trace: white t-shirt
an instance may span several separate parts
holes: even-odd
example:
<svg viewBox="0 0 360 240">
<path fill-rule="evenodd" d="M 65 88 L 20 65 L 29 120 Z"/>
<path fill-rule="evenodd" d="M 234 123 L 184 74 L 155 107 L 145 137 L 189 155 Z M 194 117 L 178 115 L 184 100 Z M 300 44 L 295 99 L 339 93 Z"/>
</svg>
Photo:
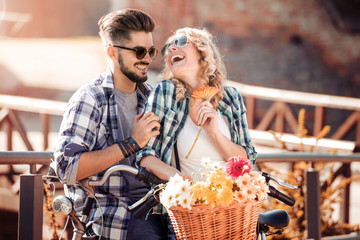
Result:
<svg viewBox="0 0 360 240">
<path fill-rule="evenodd" d="M 177 145 L 180 162 L 181 172 L 186 174 L 192 177 L 192 173 L 199 173 L 199 169 L 205 169 L 202 167 L 201 160 L 204 158 L 209 158 L 213 162 L 220 162 L 224 164 L 225 160 L 219 152 L 219 151 L 213 142 L 209 138 L 203 128 L 196 143 L 192 151 L 187 159 L 185 159 L 193 144 L 200 129 L 200 127 L 193 123 L 192 119 L 188 116 L 185 123 L 184 127 L 180 133 L 177 141 Z M 223 116 L 218 110 L 218 118 L 219 128 L 222 133 L 229 139 L 231 139 L 230 127 L 228 122 L 225 116 Z M 173 154 L 173 163 L 175 162 Z M 172 166 L 176 166 L 175 164 Z"/>
</svg>

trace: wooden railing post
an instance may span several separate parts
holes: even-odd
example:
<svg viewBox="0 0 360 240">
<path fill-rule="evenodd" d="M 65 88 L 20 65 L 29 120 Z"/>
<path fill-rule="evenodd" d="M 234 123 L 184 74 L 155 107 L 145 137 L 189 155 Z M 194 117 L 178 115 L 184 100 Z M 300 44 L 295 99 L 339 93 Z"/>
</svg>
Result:
<svg viewBox="0 0 360 240">
<path fill-rule="evenodd" d="M 339 211 L 342 212 L 343 212 L 343 219 L 344 223 L 350 223 L 350 184 L 351 183 L 347 184 L 344 190 L 344 196 L 343 207 L 343 211 Z M 351 163 L 344 163 L 342 167 L 343 169 L 343 176 L 346 178 L 350 178 L 351 176 Z"/>
<path fill-rule="evenodd" d="M 18 240 L 42 240 L 43 210 L 43 193 L 44 191 L 42 177 L 41 175 L 29 174 L 24 174 L 20 176 L 20 196 L 19 211 Z"/>
<path fill-rule="evenodd" d="M 323 126 L 324 118 L 324 107 L 322 106 L 317 106 L 315 107 L 314 120 L 314 126 L 313 135 L 316 136 L 319 134 Z"/>
<path fill-rule="evenodd" d="M 12 151 L 13 147 L 12 148 L 13 138 L 13 132 L 12 125 L 10 121 L 7 121 L 4 123 L 5 127 L 7 143 L 7 148 L 6 146 L 7 151 Z"/>
<path fill-rule="evenodd" d="M 306 172 L 306 185 L 307 189 L 306 194 L 306 200 L 305 204 L 306 210 L 306 218 L 308 235 L 308 239 L 320 240 L 321 238 L 320 212 L 320 193 L 319 176 L 319 172 L 313 169 L 308 169 Z"/>
<path fill-rule="evenodd" d="M 47 150 L 47 149 L 49 146 L 49 141 L 50 123 L 50 115 L 48 114 L 41 114 L 42 124 L 43 142 L 43 150 Z"/>
<path fill-rule="evenodd" d="M 255 117 L 255 98 L 250 96 L 246 98 L 246 102 L 247 116 L 248 127 L 251 129 L 253 129 L 255 125 L 254 121 Z"/>
<path fill-rule="evenodd" d="M 275 124 L 275 131 L 280 132 L 284 132 L 284 123 L 285 125 L 284 118 L 284 110 L 285 106 L 286 106 L 284 102 L 277 102 L 276 105 L 277 105 L 276 109 Z"/>
</svg>

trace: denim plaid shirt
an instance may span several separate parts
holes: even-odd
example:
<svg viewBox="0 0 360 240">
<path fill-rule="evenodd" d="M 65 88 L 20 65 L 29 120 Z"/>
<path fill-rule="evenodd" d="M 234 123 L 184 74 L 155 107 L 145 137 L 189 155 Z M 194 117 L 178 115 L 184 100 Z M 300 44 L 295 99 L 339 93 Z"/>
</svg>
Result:
<svg viewBox="0 0 360 240">
<path fill-rule="evenodd" d="M 59 179 L 65 186 L 65 192 L 68 197 L 72 199 L 74 207 L 76 212 L 80 212 L 83 208 L 86 195 L 85 191 L 77 185 L 76 178 L 78 167 L 78 160 L 82 152 L 94 151 L 104 149 L 122 140 L 117 138 L 118 122 L 118 109 L 116 105 L 114 89 L 114 81 L 109 68 L 96 79 L 78 90 L 72 97 L 64 114 L 59 134 L 59 139 L 54 156 L 55 170 Z M 128 201 L 126 197 L 126 192 L 125 181 L 121 174 L 117 172 L 112 174 L 106 182 L 101 186 L 95 187 L 95 195 L 101 207 L 101 211 L 97 204 L 94 204 L 89 216 L 88 221 L 94 221 L 92 229 L 96 234 L 100 233 L 102 215 L 104 220 L 103 225 L 103 237 L 100 239 L 125 239 L 127 226 L 131 215 L 127 209 Z M 137 88 L 138 104 L 138 114 L 143 111 L 146 99 L 150 92 L 150 86 L 146 84 L 138 84 Z M 103 172 L 92 177 L 95 181 L 102 176 Z"/>
<path fill-rule="evenodd" d="M 189 113 L 189 107 L 190 97 L 187 91 L 185 98 L 180 100 L 176 100 L 175 84 L 168 80 L 164 80 L 156 85 L 150 94 L 144 110 L 145 112 L 152 111 L 160 118 L 161 124 L 160 134 L 158 136 L 151 138 L 147 145 L 142 150 L 137 153 L 137 164 L 139 165 L 141 159 L 147 155 L 153 155 L 160 159 L 168 165 L 172 165 L 171 157 L 173 146 L 177 140 L 179 134 L 183 128 Z M 235 143 L 242 146 L 246 150 L 249 159 L 254 166 L 257 154 L 251 142 L 246 116 L 246 109 L 241 95 L 234 87 L 224 86 L 223 100 L 219 102 L 219 111 L 226 117 L 230 124 L 231 140 Z"/>
</svg>

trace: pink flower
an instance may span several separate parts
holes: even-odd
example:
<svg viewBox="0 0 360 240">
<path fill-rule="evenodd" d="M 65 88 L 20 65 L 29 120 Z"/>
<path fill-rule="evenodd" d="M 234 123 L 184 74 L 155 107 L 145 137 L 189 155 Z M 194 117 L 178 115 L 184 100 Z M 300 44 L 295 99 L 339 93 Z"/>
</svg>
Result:
<svg viewBox="0 0 360 240">
<path fill-rule="evenodd" d="M 244 175 L 245 173 L 249 173 L 252 169 L 252 165 L 251 165 L 249 160 L 248 159 L 244 159 L 243 157 L 239 155 L 239 156 L 236 157 L 236 156 L 229 158 L 229 159 L 226 165 L 226 171 L 227 175 L 234 179 L 238 178 L 240 176 Z"/>
<path fill-rule="evenodd" d="M 268 193 L 270 192 L 269 188 L 267 184 L 262 184 L 257 187 L 257 192 L 256 194 L 259 201 L 262 201 L 268 197 Z"/>
<path fill-rule="evenodd" d="M 236 179 L 235 178 L 235 182 L 240 189 L 244 188 L 248 188 L 253 185 L 253 181 L 251 176 L 249 175 L 251 174 L 242 174 L 244 175 L 240 176 Z"/>
</svg>

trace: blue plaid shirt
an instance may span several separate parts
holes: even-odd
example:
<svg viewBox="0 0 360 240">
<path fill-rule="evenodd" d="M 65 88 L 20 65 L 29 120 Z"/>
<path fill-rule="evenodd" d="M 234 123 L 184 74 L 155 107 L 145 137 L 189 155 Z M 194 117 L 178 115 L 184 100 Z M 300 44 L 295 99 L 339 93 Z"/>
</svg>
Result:
<svg viewBox="0 0 360 240">
<path fill-rule="evenodd" d="M 117 138 L 118 124 L 118 109 L 116 105 L 114 89 L 114 81 L 109 68 L 96 79 L 78 90 L 72 97 L 64 114 L 62 123 L 60 128 L 59 139 L 56 151 L 54 152 L 55 166 L 55 170 L 60 181 L 65 184 L 65 192 L 68 197 L 72 199 L 74 206 L 76 212 L 80 212 L 83 208 L 86 195 L 85 191 L 77 185 L 76 180 L 79 156 L 82 152 L 93 151 L 104 149 L 122 140 Z M 101 211 L 98 204 L 94 204 L 89 216 L 88 221 L 95 221 L 92 228 L 95 233 L 99 235 L 101 228 L 101 217 L 103 216 L 104 222 L 103 235 L 102 239 L 125 239 L 127 227 L 130 218 L 130 214 L 127 208 L 129 201 L 126 197 L 127 191 L 125 181 L 121 173 L 116 172 L 112 174 L 106 182 L 101 186 L 95 187 L 95 195 L 100 205 Z M 138 114 L 143 111 L 146 99 L 150 92 L 150 86 L 146 84 L 138 84 L 137 88 L 138 104 Z M 103 176 L 103 171 L 92 178 L 96 180 Z"/>
<path fill-rule="evenodd" d="M 147 145 L 142 150 L 137 153 L 137 164 L 139 164 L 141 159 L 147 155 L 153 155 L 160 159 L 168 165 L 172 165 L 171 157 L 173 146 L 185 124 L 185 122 L 189 114 L 189 107 L 190 97 L 187 91 L 185 98 L 180 100 L 176 100 L 176 92 L 174 83 L 168 80 L 164 80 L 156 85 L 156 87 L 151 92 L 145 107 L 145 112 L 152 111 L 160 118 L 161 124 L 160 134 L 158 136 L 151 138 Z M 219 103 L 219 107 L 218 108 L 221 114 L 225 116 L 230 124 L 231 141 L 241 146 L 246 150 L 249 159 L 254 166 L 257 154 L 251 142 L 246 116 L 246 109 L 241 95 L 235 88 L 226 86 L 224 86 L 223 99 Z"/>
</svg>

